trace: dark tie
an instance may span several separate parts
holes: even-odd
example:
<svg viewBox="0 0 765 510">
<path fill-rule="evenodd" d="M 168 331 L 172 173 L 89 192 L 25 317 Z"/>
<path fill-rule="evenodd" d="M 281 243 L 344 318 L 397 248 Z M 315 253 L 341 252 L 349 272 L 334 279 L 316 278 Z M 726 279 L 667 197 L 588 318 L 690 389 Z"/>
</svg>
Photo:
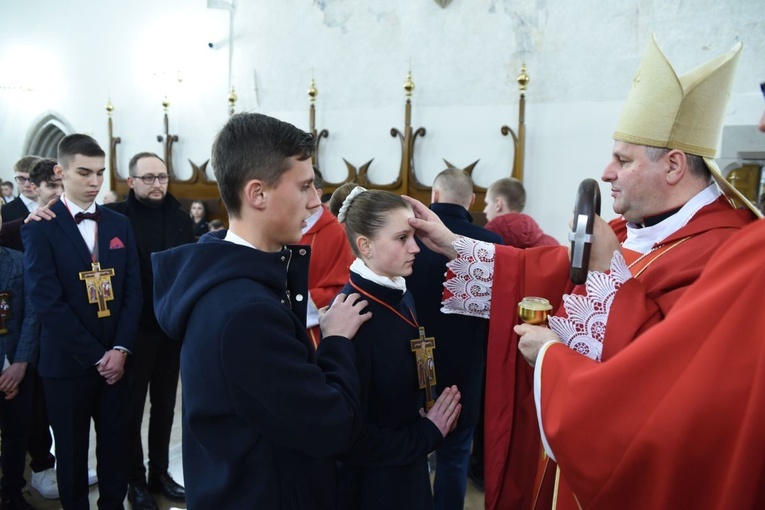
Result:
<svg viewBox="0 0 765 510">
<path fill-rule="evenodd" d="M 99 210 L 97 210 L 93 213 L 79 212 L 75 214 L 74 218 L 77 224 L 79 224 L 84 220 L 92 220 L 98 222 L 100 218 L 101 214 Z"/>
</svg>

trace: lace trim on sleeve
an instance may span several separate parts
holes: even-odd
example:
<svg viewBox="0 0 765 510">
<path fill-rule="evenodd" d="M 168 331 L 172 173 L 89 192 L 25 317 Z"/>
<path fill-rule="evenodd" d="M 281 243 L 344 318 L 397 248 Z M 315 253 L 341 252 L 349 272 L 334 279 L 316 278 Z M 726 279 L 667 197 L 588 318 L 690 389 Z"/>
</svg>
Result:
<svg viewBox="0 0 765 510">
<path fill-rule="evenodd" d="M 443 302 L 442 313 L 453 313 L 484 318 L 488 319 L 490 314 L 492 285 L 495 256 L 495 244 L 479 241 L 461 236 L 452 244 L 459 256 L 448 263 L 447 268 L 454 274 L 443 284 L 451 295 Z"/>
<path fill-rule="evenodd" d="M 551 316 L 548 320 L 549 326 L 561 339 L 564 343 L 577 352 L 597 361 L 601 360 L 604 335 L 610 309 L 615 296 L 622 284 L 633 277 L 620 251 L 616 251 L 612 259 L 610 273 L 589 272 L 585 283 L 586 295 L 563 295 L 563 302 L 567 317 L 559 317 Z"/>
</svg>

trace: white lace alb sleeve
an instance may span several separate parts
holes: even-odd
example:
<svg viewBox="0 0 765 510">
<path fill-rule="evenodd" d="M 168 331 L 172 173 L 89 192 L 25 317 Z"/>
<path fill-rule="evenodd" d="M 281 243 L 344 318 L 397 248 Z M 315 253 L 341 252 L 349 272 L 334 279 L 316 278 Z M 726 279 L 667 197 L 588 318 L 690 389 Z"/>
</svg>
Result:
<svg viewBox="0 0 765 510">
<path fill-rule="evenodd" d="M 604 336 L 611 306 L 618 290 L 632 275 L 620 251 L 616 251 L 612 259 L 610 273 L 589 272 L 585 283 L 586 295 L 563 295 L 563 302 L 567 317 L 552 316 L 548 318 L 549 327 L 557 334 L 564 343 L 577 352 L 597 361 L 601 361 Z"/>
<path fill-rule="evenodd" d="M 478 241 L 470 238 L 461 237 L 452 243 L 459 256 L 446 265 L 454 275 L 443 284 L 452 295 L 442 303 L 442 313 L 451 313 L 479 317 L 488 319 L 490 314 L 492 286 L 495 256 L 495 245 L 491 243 Z"/>
</svg>

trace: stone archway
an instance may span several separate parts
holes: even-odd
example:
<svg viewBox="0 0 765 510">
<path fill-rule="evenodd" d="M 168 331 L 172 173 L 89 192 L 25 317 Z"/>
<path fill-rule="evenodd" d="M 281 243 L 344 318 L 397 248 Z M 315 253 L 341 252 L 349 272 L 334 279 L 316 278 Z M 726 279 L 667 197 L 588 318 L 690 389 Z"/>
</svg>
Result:
<svg viewBox="0 0 765 510">
<path fill-rule="evenodd" d="M 33 124 L 33 126 L 29 131 L 24 149 L 24 154 L 33 155 L 55 159 L 57 156 L 57 146 L 61 139 L 75 131 L 60 115 L 50 112 L 45 114 Z"/>
</svg>

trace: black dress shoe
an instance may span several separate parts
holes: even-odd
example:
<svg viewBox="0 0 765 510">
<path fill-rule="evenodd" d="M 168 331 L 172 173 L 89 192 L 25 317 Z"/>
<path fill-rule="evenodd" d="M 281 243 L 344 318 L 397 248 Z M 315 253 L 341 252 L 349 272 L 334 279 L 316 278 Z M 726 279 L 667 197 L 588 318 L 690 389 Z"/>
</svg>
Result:
<svg viewBox="0 0 765 510">
<path fill-rule="evenodd" d="M 184 487 L 174 481 L 170 475 L 167 472 L 157 475 L 150 473 L 149 476 L 148 486 L 151 491 L 161 493 L 167 498 L 174 501 L 183 502 L 185 501 L 185 491 Z"/>
<path fill-rule="evenodd" d="M 154 498 L 150 492 L 148 486 L 144 483 L 139 483 L 137 484 L 129 484 L 128 489 L 128 500 L 132 506 L 133 510 L 160 510 Z"/>
<path fill-rule="evenodd" d="M 33 510 L 33 508 L 20 493 L 18 496 L 14 496 L 9 498 L 3 498 L 0 502 L 0 510 Z"/>
</svg>

